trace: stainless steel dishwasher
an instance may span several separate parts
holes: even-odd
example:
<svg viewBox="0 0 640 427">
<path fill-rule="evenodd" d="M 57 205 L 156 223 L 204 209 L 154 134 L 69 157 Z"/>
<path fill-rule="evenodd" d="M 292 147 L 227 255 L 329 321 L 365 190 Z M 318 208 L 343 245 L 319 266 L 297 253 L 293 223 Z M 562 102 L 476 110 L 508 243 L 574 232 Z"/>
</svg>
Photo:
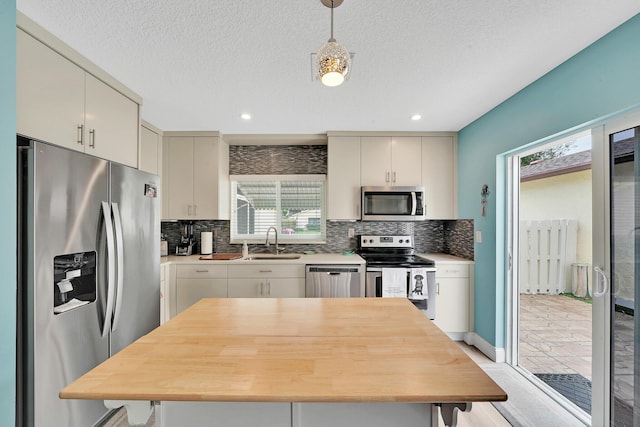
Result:
<svg viewBox="0 0 640 427">
<path fill-rule="evenodd" d="M 306 265 L 306 298 L 331 298 L 354 297 L 364 297 L 363 282 L 363 268 L 359 265 Z"/>
</svg>

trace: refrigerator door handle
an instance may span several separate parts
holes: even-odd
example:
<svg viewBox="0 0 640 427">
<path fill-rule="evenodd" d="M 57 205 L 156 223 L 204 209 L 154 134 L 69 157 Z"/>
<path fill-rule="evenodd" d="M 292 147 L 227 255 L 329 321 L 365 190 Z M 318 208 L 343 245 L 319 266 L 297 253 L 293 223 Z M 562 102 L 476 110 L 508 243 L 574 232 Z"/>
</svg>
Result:
<svg viewBox="0 0 640 427">
<path fill-rule="evenodd" d="M 116 244 L 116 256 L 117 261 L 116 268 L 117 286 L 113 320 L 111 330 L 114 331 L 117 329 L 119 323 L 122 305 L 123 287 L 124 254 L 123 253 L 124 250 L 122 224 L 118 204 L 116 203 L 112 203 L 112 210 Z"/>
<path fill-rule="evenodd" d="M 104 323 L 102 326 L 102 337 L 106 337 L 110 330 L 114 300 L 115 288 L 114 280 L 115 280 L 115 254 L 113 226 L 111 218 L 111 209 L 108 203 L 103 201 L 101 211 L 103 216 L 106 232 L 107 254 L 108 263 L 107 268 L 107 301 L 105 309 Z"/>
</svg>

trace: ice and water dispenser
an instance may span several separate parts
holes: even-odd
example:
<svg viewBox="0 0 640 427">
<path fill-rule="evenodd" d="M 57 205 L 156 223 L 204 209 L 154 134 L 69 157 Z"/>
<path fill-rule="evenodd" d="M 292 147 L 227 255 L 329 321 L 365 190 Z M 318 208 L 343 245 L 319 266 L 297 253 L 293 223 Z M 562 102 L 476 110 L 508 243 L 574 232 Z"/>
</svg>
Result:
<svg viewBox="0 0 640 427">
<path fill-rule="evenodd" d="M 96 251 L 86 252 L 54 256 L 54 276 L 53 280 L 54 294 L 53 308 L 55 314 L 60 314 L 89 303 L 95 301 L 97 292 Z"/>
</svg>

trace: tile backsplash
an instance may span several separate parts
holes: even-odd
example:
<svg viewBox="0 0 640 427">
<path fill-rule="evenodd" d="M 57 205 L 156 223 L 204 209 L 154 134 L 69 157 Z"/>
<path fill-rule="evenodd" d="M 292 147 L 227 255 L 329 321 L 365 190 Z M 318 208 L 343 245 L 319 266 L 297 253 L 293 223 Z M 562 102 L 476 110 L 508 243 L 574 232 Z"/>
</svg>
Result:
<svg viewBox="0 0 640 427">
<path fill-rule="evenodd" d="M 348 228 L 354 228 L 355 234 L 406 235 L 413 236 L 416 251 L 422 253 L 445 253 L 471 260 L 474 260 L 473 220 L 428 220 L 419 222 L 363 222 L 331 221 L 327 222 L 327 244 L 281 244 L 289 253 L 300 253 L 308 251 L 319 253 L 339 253 L 355 249 L 357 239 L 348 237 Z M 195 236 L 198 243 L 194 249 L 194 254 L 200 251 L 199 241 L 201 232 L 215 230 L 214 251 L 218 253 L 241 253 L 241 244 L 231 244 L 229 240 L 230 232 L 230 221 L 213 221 L 194 221 Z M 169 254 L 174 254 L 181 235 L 181 222 L 162 222 L 161 231 L 168 241 L 169 245 Z M 250 253 L 268 252 L 270 248 L 266 248 L 264 244 L 249 244 Z"/>
</svg>

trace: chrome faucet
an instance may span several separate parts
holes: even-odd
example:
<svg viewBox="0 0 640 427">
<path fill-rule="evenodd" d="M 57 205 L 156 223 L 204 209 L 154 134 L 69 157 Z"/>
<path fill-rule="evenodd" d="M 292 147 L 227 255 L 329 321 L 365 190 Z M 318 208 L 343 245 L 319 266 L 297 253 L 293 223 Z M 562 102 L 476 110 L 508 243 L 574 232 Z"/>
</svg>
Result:
<svg viewBox="0 0 640 427">
<path fill-rule="evenodd" d="M 276 227 L 272 226 L 267 229 L 265 245 L 267 247 L 269 247 L 269 234 L 271 230 L 273 230 L 275 234 L 275 255 L 278 255 L 280 250 L 284 250 L 278 246 L 278 233 Z"/>
</svg>

